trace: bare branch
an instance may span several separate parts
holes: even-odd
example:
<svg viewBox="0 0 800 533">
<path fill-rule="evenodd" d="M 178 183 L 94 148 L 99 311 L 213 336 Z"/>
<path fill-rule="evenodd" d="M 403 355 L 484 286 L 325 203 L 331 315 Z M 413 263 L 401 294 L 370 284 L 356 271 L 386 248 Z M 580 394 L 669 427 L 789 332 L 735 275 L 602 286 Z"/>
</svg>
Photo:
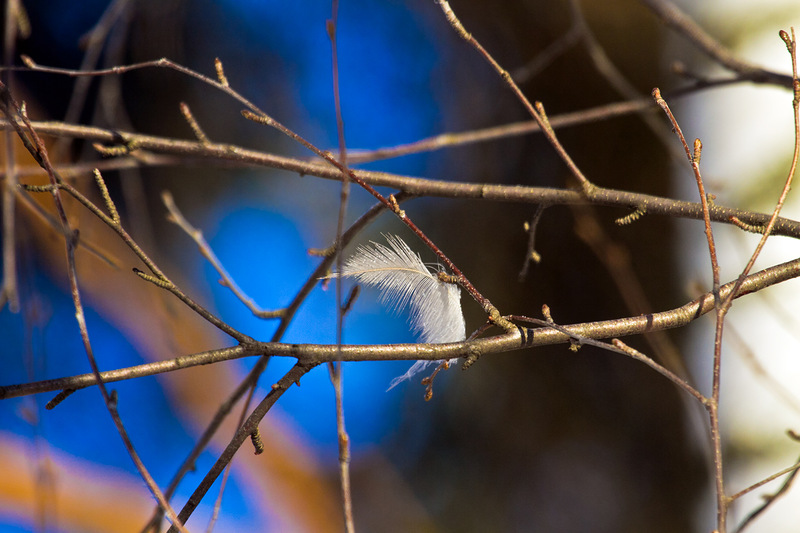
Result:
<svg viewBox="0 0 800 533">
<path fill-rule="evenodd" d="M 174 223 L 184 231 L 197 245 L 202 255 L 213 267 L 221 277 L 221 284 L 226 287 L 258 318 L 269 319 L 279 318 L 284 314 L 284 309 L 274 310 L 266 310 L 261 308 L 248 296 L 244 292 L 233 279 L 224 267 L 204 237 L 202 232 L 193 226 L 184 216 L 175 203 L 174 199 L 169 191 L 162 191 L 162 200 L 169 213 L 168 220 Z"/>
<path fill-rule="evenodd" d="M 300 379 L 316 365 L 299 362 L 278 381 L 241 427 L 186 503 L 178 516 L 180 523 L 185 523 L 202 500 L 219 475 L 225 469 L 241 446 L 258 427 L 259 423 L 271 408 L 288 388 L 294 384 L 299 384 Z M 176 528 L 174 523 L 168 531 L 172 533 L 176 533 Z"/>
<path fill-rule="evenodd" d="M 660 20 L 680 33 L 707 55 L 713 60 L 730 70 L 747 77 L 753 81 L 764 83 L 771 83 L 789 88 L 793 86 L 793 77 L 769 71 L 740 59 L 728 49 L 711 36 L 688 15 L 681 10 L 673 3 L 666 0 L 641 0 L 643 4 L 649 7 Z"/>
<path fill-rule="evenodd" d="M 504 202 L 564 205 L 585 203 L 631 209 L 642 208 L 650 214 L 702 220 L 702 207 L 700 203 L 690 202 L 625 191 L 596 187 L 589 198 L 576 191 L 552 188 L 460 182 L 452 180 L 435 180 L 373 171 L 349 170 L 364 182 L 374 187 L 390 187 L 415 196 L 425 196 L 482 200 Z M 251 166 L 264 166 L 332 180 L 341 180 L 341 171 L 316 163 L 224 144 L 203 145 L 202 143 L 116 131 L 93 127 L 67 125 L 51 122 L 31 122 L 40 134 L 66 135 L 112 143 L 133 142 L 140 149 L 166 154 L 224 162 L 234 162 Z M 767 224 L 769 215 L 714 204 L 709 206 L 711 221 L 733 224 L 732 217 L 749 225 Z M 800 222 L 778 217 L 771 234 L 800 238 Z M 9 128 L 8 122 L 0 119 L 0 127 Z M 190 164 L 191 158 L 175 162 L 182 164 Z"/>
<path fill-rule="evenodd" d="M 179 357 L 172 360 L 148 364 L 102 373 L 104 383 L 158 374 L 192 366 L 208 364 L 260 354 L 296 358 L 300 363 L 316 365 L 337 360 L 348 361 L 433 360 L 468 357 L 474 354 L 493 354 L 533 347 L 567 343 L 576 336 L 594 339 L 608 339 L 685 326 L 714 309 L 714 294 L 708 293 L 680 307 L 662 312 L 611 320 L 559 326 L 569 333 L 546 327 L 529 330 L 523 339 L 519 329 L 497 336 L 455 343 L 439 344 L 344 345 L 287 344 L 276 342 L 252 342 L 235 347 Z M 784 281 L 800 277 L 800 258 L 750 274 L 739 288 L 736 298 L 755 292 Z M 96 384 L 91 373 L 78 376 L 18 385 L 0 386 L 0 400 L 43 392 L 72 388 L 79 389 Z M 720 296 L 728 297 L 736 282 L 731 282 L 720 287 Z"/>
</svg>

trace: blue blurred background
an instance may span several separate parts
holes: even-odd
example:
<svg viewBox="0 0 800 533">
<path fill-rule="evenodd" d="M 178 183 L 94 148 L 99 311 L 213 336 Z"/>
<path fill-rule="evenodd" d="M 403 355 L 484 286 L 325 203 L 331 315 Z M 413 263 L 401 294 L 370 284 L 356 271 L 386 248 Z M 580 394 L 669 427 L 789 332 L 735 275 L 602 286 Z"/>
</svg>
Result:
<svg viewBox="0 0 800 533">
<path fill-rule="evenodd" d="M 218 2 L 166 3 L 159 9 L 170 18 L 158 22 L 171 30 L 161 34 L 149 27 L 159 7 L 128 7 L 129 13 L 144 14 L 143 20 L 120 20 L 111 32 L 131 32 L 132 45 L 119 58 L 124 62 L 168 56 L 206 73 L 220 56 L 233 87 L 323 149 L 338 146 L 332 96 L 331 47 L 324 27 L 332 8 L 328 1 L 294 2 Z M 194 220 L 235 279 L 262 307 L 286 306 L 319 262 L 306 251 L 329 245 L 334 234 L 338 185 L 301 183 L 307 190 L 298 195 L 296 179 L 276 183 L 271 170 L 228 171 L 209 195 L 200 192 L 189 206 L 180 197 L 181 184 L 174 186 L 180 207 L 203 216 Z M 399 2 L 346 2 L 340 11 L 339 41 L 341 89 L 348 144 L 366 150 L 420 139 L 437 131 L 437 106 L 430 76 L 441 55 L 424 14 L 415 12 Z M 6 354 L 25 355 L 7 359 L 1 375 L 4 385 L 90 371 L 62 279 L 55 281 L 28 257 L 30 269 L 23 272 L 23 313 L 13 314 L 5 307 L 0 315 Z M 2 430 L 29 438 L 42 437 L 57 451 L 135 475 L 135 470 L 117 439 L 109 417 L 95 391 L 82 391 L 50 413 L 41 410 L 46 396 L 4 402 L 0 415 Z M 156 378 L 116 384 L 124 422 L 132 435 L 158 433 L 159 440 L 142 439 L 139 450 L 157 479 L 164 480 L 192 445 L 192 433 L 171 406 Z M 345 370 L 345 410 L 354 453 L 376 446 L 397 430 L 403 400 L 402 387 L 385 393 L 391 378 L 404 373 L 409 363 L 348 364 Z M 108 2 L 56 2 L 26 6 L 33 30 L 31 38 L 20 43 L 20 50 L 43 64 L 77 69 L 82 58 L 81 39 L 97 22 Z M 338 452 L 332 390 L 326 368 L 320 367 L 303 380 L 302 390 L 292 390 L 281 399 L 279 409 L 329 470 L 335 466 Z M 204 292 L 211 309 L 236 329 L 260 339 L 270 339 L 278 322 L 256 319 L 231 293 L 218 284 L 218 275 L 182 235 L 172 232 L 170 241 L 156 244 L 181 251 L 170 254 L 184 269 L 188 285 Z M 158 101 L 174 111 L 179 100 L 189 100 L 202 125 L 228 143 L 273 143 L 297 156 L 311 155 L 262 128 L 256 130 L 235 115 L 219 119 L 214 104 L 221 98 L 207 87 L 193 83 L 182 95 L 159 86 Z M 344 341 L 350 343 L 413 342 L 404 318 L 385 313 L 367 290 L 346 323 Z M 302 307 L 284 339 L 289 342 L 335 343 L 335 311 L 332 288 L 315 290 Z M 110 369 L 146 363 L 131 341 L 93 309 L 89 299 L 86 316 L 94 350 L 101 358 L 101 367 Z M 20 80 L 44 111 L 58 118 L 67 100 L 72 79 L 48 78 L 59 90 L 43 91 L 40 77 Z M 426 154 L 387 163 L 381 169 L 414 175 L 423 174 L 430 163 Z M 248 513 L 234 481 L 226 493 L 222 516 Z M 131 121 L 152 124 L 151 110 L 136 97 L 126 105 Z M 356 190 L 350 210 L 351 221 L 372 201 Z M 267 374 L 276 379 L 292 365 L 290 361 L 272 361 Z M 90 101 L 81 116 L 101 123 Z M 381 225 L 394 232 L 403 229 L 385 219 Z M 254 361 L 234 362 L 242 374 Z M 23 410 L 42 417 L 32 421 L 21 415 Z M 121 198 L 124 211 L 137 209 Z M 149 450 L 164 440 L 171 445 Z M 203 465 L 214 459 L 207 452 Z"/>
<path fill-rule="evenodd" d="M 345 413 L 352 446 L 356 521 L 362 531 L 686 531 L 692 527 L 694 499 L 705 479 L 696 450 L 685 442 L 681 403 L 670 386 L 638 365 L 585 348 L 575 357 L 560 347 L 484 360 L 469 372 L 451 371 L 437 379 L 434 400 L 425 404 L 419 383 L 406 383 L 386 393 L 390 379 L 404 373 L 409 363 L 350 363 L 344 369 Z M 234 327 L 258 339 L 269 340 L 277 323 L 257 319 L 227 290 L 187 236 L 166 221 L 159 194 L 168 189 L 187 218 L 202 231 L 237 283 L 264 309 L 285 307 L 319 262 L 307 250 L 329 246 L 335 235 L 339 184 L 268 169 L 217 168 L 206 162 L 103 172 L 132 236 L 185 291 Z M 325 29 L 331 2 L 151 0 L 128 3 L 103 46 L 99 67 L 167 57 L 212 77 L 214 57 L 221 59 L 232 88 L 322 149 L 337 147 L 330 46 Z M 348 148 L 366 150 L 410 142 L 443 132 L 468 130 L 527 119 L 523 109 L 481 59 L 454 35 L 435 2 L 342 1 L 338 29 L 342 107 Z M 542 221 L 538 248 L 547 259 L 520 283 L 518 275 L 528 238 L 522 228 L 534 206 L 420 199 L 403 207 L 500 309 L 533 316 L 547 302 L 563 323 L 621 316 L 629 313 L 600 262 L 573 232 L 575 212 L 554 207 Z M 136 511 L 130 519 L 117 507 L 119 531 L 137 531 L 146 523 L 149 502 L 96 390 L 78 391 L 53 411 L 43 411 L 48 394 L 0 403 L 0 434 L 38 485 L 12 488 L 0 504 L 0 531 L 109 531 L 107 522 L 80 519 L 41 495 L 77 480 L 69 472 L 94 472 L 79 490 L 111 489 L 111 478 L 125 479 Z M 319 367 L 285 394 L 262 426 L 270 450 L 258 459 L 242 449 L 224 497 L 217 531 L 340 531 L 333 391 L 325 368 Z M 300 157 L 312 155 L 280 134 L 240 118 L 240 105 L 205 85 L 172 72 L 150 69 L 92 81 L 78 120 L 83 123 L 181 138 L 193 136 L 177 108 L 186 101 L 211 140 Z M 118 271 L 83 258 L 88 328 L 102 369 L 118 368 L 232 344 L 230 340 L 190 317 L 175 299 L 151 295 L 130 271 L 139 262 L 120 251 Z M 0 312 L 4 344 L 0 383 L 9 384 L 88 372 L 65 281 L 62 242 L 32 228 L 19 237 L 22 313 Z M 122 418 L 148 468 L 164 487 L 221 401 L 255 361 L 243 360 L 171 376 L 116 383 Z M 371 163 L 362 168 L 440 179 L 562 187 L 569 183 L 565 170 L 540 137 L 526 136 Z M 665 153 L 635 116 L 563 132 L 563 141 L 600 185 L 665 194 L 669 188 Z M 566 2 L 463 2 L 453 5 L 469 28 L 508 68 L 521 67 L 565 33 L 570 23 Z M 83 56 L 82 38 L 98 21 L 108 2 L 25 2 L 33 33 L 16 48 L 41 64 L 77 68 Z M 586 15 L 602 33 L 608 50 L 644 92 L 660 82 L 658 36 L 647 13 L 618 2 L 602 10 L 586 5 Z M 620 99 L 593 70 L 583 47 L 574 46 L 547 66 L 542 75 L 521 82 L 524 91 L 545 102 L 551 115 Z M 656 286 L 650 294 L 656 307 L 674 301 L 668 246 L 671 228 L 662 221 L 647 220 L 613 236 L 650 261 L 640 269 Z M 345 321 L 345 343 L 414 342 L 404 316 L 391 316 L 366 289 Z M 19 73 L 12 82 L 36 119 L 64 118 L 76 80 L 62 76 Z M 335 305 L 332 287 L 314 289 L 283 339 L 288 342 L 335 343 Z M 181 485 L 174 503 L 180 507 L 215 459 L 231 430 L 227 428 Z M 398 222 L 383 214 L 357 241 L 381 240 L 381 231 L 400 234 L 429 261 L 433 259 Z M 65 148 L 62 162 L 102 160 L 88 144 L 76 141 Z M 292 361 L 271 361 L 254 398 L 259 401 Z M 347 217 L 351 222 L 375 202 L 368 194 L 354 187 Z M 117 243 L 85 217 L 80 219 L 82 233 L 113 250 Z M 204 528 L 216 494 L 213 489 L 189 526 Z M 484 322 L 479 307 L 464 299 L 468 331 Z M 46 467 L 52 462 L 61 466 L 60 477 Z M 89 191 L 94 186 L 83 177 L 76 182 Z M 96 518 L 86 495 L 86 512 Z"/>
</svg>

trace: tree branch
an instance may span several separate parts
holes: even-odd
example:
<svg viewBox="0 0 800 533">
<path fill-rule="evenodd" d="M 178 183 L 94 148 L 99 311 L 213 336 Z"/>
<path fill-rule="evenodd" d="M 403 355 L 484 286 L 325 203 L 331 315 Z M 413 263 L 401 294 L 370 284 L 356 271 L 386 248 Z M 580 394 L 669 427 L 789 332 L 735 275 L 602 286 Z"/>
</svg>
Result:
<svg viewBox="0 0 800 533">
<path fill-rule="evenodd" d="M 596 187 L 588 198 L 581 192 L 571 190 L 517 185 L 503 185 L 428 179 L 374 171 L 352 170 L 355 175 L 373 187 L 390 187 L 417 196 L 443 197 L 457 199 L 480 199 L 490 201 L 555 205 L 584 204 L 602 205 L 633 210 L 640 208 L 650 214 L 702 220 L 702 206 L 698 203 L 672 199 L 632 192 Z M 211 144 L 111 130 L 97 127 L 70 125 L 57 122 L 31 122 L 37 133 L 56 136 L 71 136 L 84 139 L 130 146 L 136 149 L 200 159 L 206 166 L 208 159 L 223 164 L 233 162 L 248 166 L 269 167 L 337 181 L 342 179 L 341 171 L 328 165 L 252 150 L 229 144 Z M 738 222 L 757 227 L 767 225 L 770 215 L 716 205 L 709 205 L 709 214 L 712 221 L 740 226 Z M 772 234 L 800 238 L 800 222 L 780 217 L 776 219 Z M 185 165 L 192 162 L 179 158 L 169 163 Z M 0 127 L 6 129 L 10 127 L 6 120 L 0 120 Z"/>
<path fill-rule="evenodd" d="M 103 381 L 107 383 L 173 371 L 188 367 L 214 363 L 256 355 L 291 357 L 304 364 L 316 365 L 338 360 L 350 361 L 437 360 L 499 353 L 533 347 L 566 343 L 572 338 L 608 339 L 685 326 L 714 309 L 714 293 L 707 293 L 680 307 L 667 311 L 611 320 L 560 326 L 556 329 L 547 327 L 529 329 L 525 328 L 501 335 L 456 343 L 432 344 L 341 345 L 292 344 L 276 342 L 254 342 L 233 347 L 183 356 L 170 360 L 100 373 Z M 0 400 L 56 390 L 85 388 L 96 383 L 93 374 L 83 374 L 78 376 L 0 387 Z M 736 298 L 800 276 L 800 258 L 762 270 L 748 276 L 737 291 Z M 727 298 L 736 283 L 731 282 L 720 287 L 720 298 Z"/>
</svg>

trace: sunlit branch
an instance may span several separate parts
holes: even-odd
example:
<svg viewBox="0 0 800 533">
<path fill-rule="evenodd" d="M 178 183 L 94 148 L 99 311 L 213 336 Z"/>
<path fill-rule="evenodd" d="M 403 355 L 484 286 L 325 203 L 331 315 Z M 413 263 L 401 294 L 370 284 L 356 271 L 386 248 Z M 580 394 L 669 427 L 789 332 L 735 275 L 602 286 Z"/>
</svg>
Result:
<svg viewBox="0 0 800 533">
<path fill-rule="evenodd" d="M 555 205 L 584 204 L 604 205 L 634 210 L 638 208 L 644 209 L 648 214 L 702 220 L 702 206 L 698 203 L 672 199 L 625 191 L 595 187 L 589 200 L 581 192 L 563 189 L 428 179 L 375 171 L 353 170 L 354 174 L 373 187 L 390 187 L 417 196 L 475 199 L 490 201 Z M 227 144 L 204 144 L 197 142 L 123 132 L 94 127 L 67 125 L 56 122 L 32 122 L 33 127 L 41 134 L 69 136 L 108 143 L 133 145 L 137 149 L 190 158 L 174 162 L 185 165 L 193 161 L 207 165 L 209 160 L 224 164 L 236 163 L 248 166 L 269 167 L 337 181 L 342 179 L 341 171 L 328 165 L 258 151 Z M 753 226 L 766 225 L 769 221 L 769 215 L 714 204 L 708 207 L 711 221 L 733 224 L 732 218 Z M 778 217 L 771 234 L 800 238 L 800 222 Z M 9 128 L 7 121 L 0 119 L 0 127 Z"/>
<path fill-rule="evenodd" d="M 255 342 L 235 347 L 183 356 L 170 360 L 102 373 L 103 382 L 111 382 L 152 375 L 188 367 L 208 364 L 255 355 L 267 355 L 297 358 L 300 362 L 315 365 L 340 359 L 346 361 L 437 360 L 499 353 L 540 346 L 568 343 L 573 338 L 608 339 L 685 326 L 714 309 L 714 295 L 707 293 L 681 307 L 662 312 L 611 320 L 561 326 L 557 329 L 545 327 L 527 330 L 524 339 L 519 331 L 496 336 L 456 343 L 432 344 L 342 345 L 293 344 L 274 342 Z M 92 373 L 66 378 L 0 387 L 0 399 L 58 390 L 83 388 L 95 384 Z M 787 280 L 800 277 L 800 258 L 762 270 L 747 277 L 737 293 L 737 298 Z M 732 282 L 721 286 L 720 297 L 727 297 L 736 282 Z"/>
</svg>

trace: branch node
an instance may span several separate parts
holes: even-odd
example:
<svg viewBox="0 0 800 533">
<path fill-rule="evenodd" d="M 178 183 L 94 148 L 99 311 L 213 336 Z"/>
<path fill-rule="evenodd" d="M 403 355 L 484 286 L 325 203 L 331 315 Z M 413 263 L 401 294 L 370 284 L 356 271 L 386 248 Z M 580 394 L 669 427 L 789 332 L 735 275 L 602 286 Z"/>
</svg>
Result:
<svg viewBox="0 0 800 533">
<path fill-rule="evenodd" d="M 628 225 L 638 220 L 643 217 L 646 213 L 646 208 L 643 206 L 637 206 L 635 210 L 627 215 L 623 217 L 617 218 L 615 221 L 616 224 L 621 226 Z"/>
<path fill-rule="evenodd" d="M 110 196 L 109 192 L 99 169 L 95 168 L 93 172 L 96 181 L 107 209 L 115 225 L 119 226 L 121 222 L 119 214 L 113 201 Z"/>
<path fill-rule="evenodd" d="M 543 104 L 541 101 L 535 101 L 534 106 L 536 110 L 546 127 L 548 129 L 553 130 L 551 125 Z"/>
<path fill-rule="evenodd" d="M 392 211 L 401 219 L 405 219 L 406 215 L 405 211 L 400 208 L 399 204 L 394 195 L 395 194 L 390 194 L 388 197 Z"/>
<path fill-rule="evenodd" d="M 139 142 L 135 138 L 120 145 L 114 146 L 105 146 L 99 143 L 93 143 L 92 145 L 94 149 L 104 157 L 117 157 L 127 155 L 139 148 Z"/>
<path fill-rule="evenodd" d="M 224 73 L 222 61 L 217 57 L 214 61 L 215 68 L 218 80 L 220 84 L 224 87 L 229 87 L 229 83 L 227 78 Z"/>
<path fill-rule="evenodd" d="M 750 224 L 745 222 L 741 220 L 735 216 L 730 216 L 729 220 L 732 224 L 745 231 L 758 234 L 763 234 L 765 226 L 761 224 Z"/>
<path fill-rule="evenodd" d="M 334 254 L 337 248 L 335 244 L 325 248 L 309 248 L 307 252 L 309 255 L 319 257 L 328 257 Z"/>
<path fill-rule="evenodd" d="M 424 399 L 426 402 L 431 400 L 433 396 L 433 388 L 434 380 L 436 376 L 440 371 L 444 370 L 448 370 L 450 368 L 450 364 L 448 360 L 444 360 L 438 365 L 431 375 L 422 379 L 421 383 L 426 386 L 426 390 L 424 395 Z"/>
<path fill-rule="evenodd" d="M 637 358 L 641 357 L 638 351 L 629 346 L 618 338 L 614 338 L 610 341 L 612 345 L 621 350 L 632 357 Z"/>
<path fill-rule="evenodd" d="M 182 114 L 189 125 L 198 141 L 204 145 L 209 145 L 211 142 L 193 115 L 188 105 L 184 102 L 180 102 L 179 106 Z"/>
<path fill-rule="evenodd" d="M 542 313 L 547 323 L 552 324 L 554 323 L 549 306 L 547 304 L 543 304 L 542 307 Z"/>
<path fill-rule="evenodd" d="M 698 164 L 700 163 L 702 147 L 702 143 L 700 139 L 696 138 L 694 142 L 692 160 L 692 164 Z"/>
<path fill-rule="evenodd" d="M 242 116 L 247 119 L 267 126 L 274 127 L 276 122 L 270 116 L 263 114 L 257 114 L 247 109 L 241 111 Z"/>
<path fill-rule="evenodd" d="M 48 410 L 52 410 L 64 400 L 78 389 L 64 389 L 51 399 L 44 407 Z"/>
<path fill-rule="evenodd" d="M 784 30 L 782 28 L 779 32 L 779 35 L 785 44 L 789 53 L 792 54 L 793 50 L 793 42 L 791 38 L 788 33 Z"/>
<path fill-rule="evenodd" d="M 544 204 L 539 204 L 530 222 L 524 221 L 523 228 L 528 235 L 528 240 L 527 249 L 523 265 L 518 275 L 518 279 L 521 283 L 526 278 L 531 262 L 538 264 L 541 262 L 542 256 L 535 250 L 536 229 L 545 209 L 548 206 Z"/>
<path fill-rule="evenodd" d="M 159 287 L 169 290 L 174 288 L 172 282 L 167 279 L 154 276 L 146 273 L 137 268 L 132 268 L 133 272 L 141 278 L 146 281 L 148 281 Z"/>
<path fill-rule="evenodd" d="M 474 346 L 470 346 L 470 352 L 467 356 L 465 361 L 462 366 L 462 370 L 467 370 L 480 358 L 481 354 L 480 349 Z"/>
<path fill-rule="evenodd" d="M 454 13 L 447 0 L 437 0 L 444 13 L 447 20 L 461 38 L 468 41 L 471 39 L 471 35 L 466 30 Z"/>
<path fill-rule="evenodd" d="M 254 454 L 259 455 L 263 453 L 265 449 L 261 436 L 260 432 L 257 427 L 250 435 L 251 441 L 254 447 Z"/>
<path fill-rule="evenodd" d="M 442 271 L 437 273 L 437 279 L 443 283 L 458 284 L 459 280 L 459 276 L 452 275 Z"/>
</svg>

